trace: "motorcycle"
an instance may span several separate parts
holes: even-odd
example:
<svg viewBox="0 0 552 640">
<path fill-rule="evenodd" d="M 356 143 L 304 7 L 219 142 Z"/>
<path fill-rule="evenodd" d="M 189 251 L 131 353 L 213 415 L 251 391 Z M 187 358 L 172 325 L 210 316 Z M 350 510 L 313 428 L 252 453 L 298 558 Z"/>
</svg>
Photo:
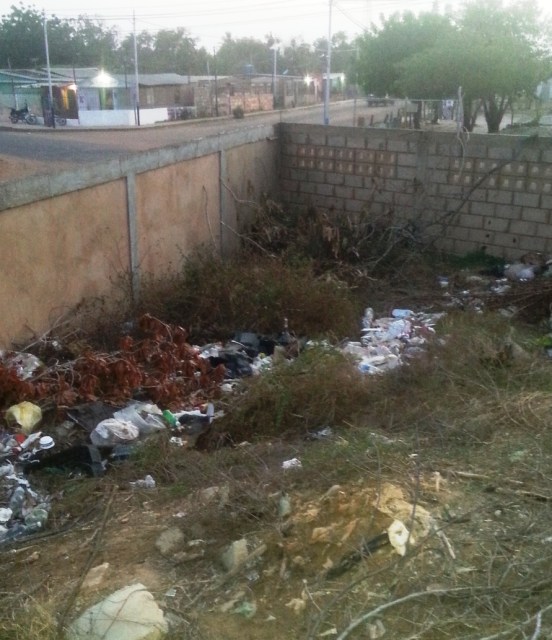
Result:
<svg viewBox="0 0 552 640">
<path fill-rule="evenodd" d="M 28 124 L 37 124 L 37 117 L 29 111 L 28 107 L 26 104 L 24 108 L 19 109 L 11 108 L 9 117 L 11 122 L 16 125 L 19 122 L 24 122 Z"/>
</svg>

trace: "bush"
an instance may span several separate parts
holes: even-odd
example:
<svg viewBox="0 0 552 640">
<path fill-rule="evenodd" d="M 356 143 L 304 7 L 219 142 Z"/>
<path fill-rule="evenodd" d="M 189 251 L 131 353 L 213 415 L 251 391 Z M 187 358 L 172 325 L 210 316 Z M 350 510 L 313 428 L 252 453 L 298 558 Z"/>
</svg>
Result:
<svg viewBox="0 0 552 640">
<path fill-rule="evenodd" d="M 232 111 L 234 118 L 239 119 L 245 118 L 244 117 L 244 111 L 243 107 L 238 105 Z"/>
</svg>

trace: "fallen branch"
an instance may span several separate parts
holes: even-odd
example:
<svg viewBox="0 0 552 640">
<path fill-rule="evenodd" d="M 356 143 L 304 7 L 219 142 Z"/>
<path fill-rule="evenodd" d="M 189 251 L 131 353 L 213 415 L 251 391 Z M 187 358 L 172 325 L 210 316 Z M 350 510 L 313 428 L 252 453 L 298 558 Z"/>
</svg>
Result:
<svg viewBox="0 0 552 640">
<path fill-rule="evenodd" d="M 473 587 L 458 587 L 460 588 L 442 589 L 438 589 L 412 593 L 393 601 L 383 604 L 355 619 L 349 625 L 335 640 L 345 640 L 353 630 L 368 620 L 377 616 L 386 610 L 414 599 L 419 599 L 432 596 L 437 597 L 444 595 L 469 593 L 474 591 Z"/>
<path fill-rule="evenodd" d="M 83 583 L 99 551 L 101 538 L 105 529 L 115 494 L 116 488 L 114 484 L 111 488 L 110 493 L 104 512 L 101 523 L 95 532 L 94 546 L 90 553 L 86 563 L 82 570 L 80 577 L 77 584 L 68 598 L 59 619 L 57 629 L 59 637 L 64 637 L 64 628 L 66 620 L 77 598 Z"/>
<path fill-rule="evenodd" d="M 490 481 L 494 480 L 492 477 L 487 475 L 478 473 L 461 471 L 450 471 L 450 474 L 454 476 L 465 479 L 470 479 Z M 506 483 L 517 485 L 522 485 L 525 484 L 521 481 L 508 478 L 501 478 L 500 481 Z"/>
</svg>

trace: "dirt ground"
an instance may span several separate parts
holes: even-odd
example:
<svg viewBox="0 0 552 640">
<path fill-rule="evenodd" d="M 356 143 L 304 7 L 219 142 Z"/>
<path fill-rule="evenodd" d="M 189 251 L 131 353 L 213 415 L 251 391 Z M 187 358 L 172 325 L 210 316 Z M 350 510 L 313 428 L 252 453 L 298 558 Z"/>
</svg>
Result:
<svg viewBox="0 0 552 640">
<path fill-rule="evenodd" d="M 62 638 L 62 629 L 87 607 L 117 589 L 140 581 L 153 595 L 172 626 L 168 638 L 203 640 L 358 638 L 411 639 L 552 638 L 550 523 L 552 519 L 550 484 L 549 394 L 512 389 L 500 417 L 490 399 L 471 411 L 479 426 L 452 438 L 428 405 L 427 417 L 412 432 L 375 429 L 368 423 L 336 431 L 326 440 L 283 442 L 271 439 L 207 453 L 175 446 L 158 434 L 137 464 L 123 463 L 100 479 L 42 477 L 54 501 L 46 532 L 0 548 L 2 604 L 0 614 L 4 621 L 18 615 L 37 620 L 33 630 L 7 636 L 18 640 Z M 409 534 L 404 547 L 391 545 L 390 528 L 400 522 Z M 157 487 L 143 490 L 130 486 L 147 471 L 157 479 Z M 302 465 L 285 471 L 281 463 L 296 457 Z M 225 565 L 232 544 L 238 561 Z M 438 424 L 425 435 L 423 423 Z M 494 430 L 493 419 L 505 426 Z"/>
<path fill-rule="evenodd" d="M 286 639 L 334 637 L 371 610 L 376 613 L 350 632 L 353 638 L 464 637 L 465 625 L 455 626 L 454 611 L 468 606 L 469 598 L 486 598 L 480 577 L 524 567 L 526 562 L 538 564 L 538 541 L 546 554 L 550 539 L 543 515 L 551 510 L 533 484 L 498 476 L 481 454 L 467 466 L 425 461 L 420 465 L 408 444 L 374 439 L 374 448 L 392 448 L 399 461 L 395 469 L 375 470 L 376 458 L 367 454 L 365 477 L 339 484 L 318 479 L 318 486 L 292 488 L 284 494 L 274 490 L 273 472 L 266 473 L 266 486 L 251 487 L 258 509 L 252 509 L 247 496 L 225 486 L 207 487 L 167 500 L 167 488 L 137 491 L 106 479 L 81 498 L 93 512 L 86 514 L 58 513 L 54 529 L 40 538 L 1 552 L 3 572 L 3 607 L 46 598 L 58 617 L 73 616 L 105 594 L 137 581 L 145 585 L 179 630 L 174 638 L 220 639 Z M 408 524 L 413 539 L 405 558 L 386 542 L 370 551 L 367 543 L 382 536 L 396 519 Z M 250 558 L 231 571 L 224 570 L 220 555 L 229 544 L 245 537 Z M 480 633 L 500 629 L 501 615 L 490 613 L 477 623 L 467 607 L 464 620 Z M 243 458 L 269 460 L 267 450 L 244 449 Z M 414 606 L 400 605 L 386 613 L 385 604 L 411 596 Z M 337 464 L 346 465 L 348 444 L 322 445 L 340 448 Z M 252 510 L 245 519 L 239 512 L 241 507 Z M 288 473 L 303 474 L 301 468 Z"/>
</svg>

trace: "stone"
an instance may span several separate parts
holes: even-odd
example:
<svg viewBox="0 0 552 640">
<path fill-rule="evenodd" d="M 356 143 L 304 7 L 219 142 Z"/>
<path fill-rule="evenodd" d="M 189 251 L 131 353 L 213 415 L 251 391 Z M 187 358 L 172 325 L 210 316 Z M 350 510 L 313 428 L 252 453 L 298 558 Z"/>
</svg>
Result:
<svg viewBox="0 0 552 640">
<path fill-rule="evenodd" d="M 177 527 L 171 527 L 171 528 L 164 530 L 158 537 L 155 544 L 160 553 L 164 556 L 168 556 L 175 552 L 180 547 L 183 545 L 185 537 L 182 531 Z"/>
<path fill-rule="evenodd" d="M 226 571 L 231 572 L 240 566 L 245 562 L 249 555 L 248 550 L 247 540 L 244 538 L 235 541 L 227 547 L 221 556 L 221 561 Z"/>
<path fill-rule="evenodd" d="M 161 610 L 155 601 L 153 596 L 142 583 L 137 583 L 123 588 L 111 594 L 101 602 L 89 608 L 75 621 L 70 626 L 66 635 L 67 640 L 160 640 L 168 633 L 168 625 Z"/>
<path fill-rule="evenodd" d="M 87 573 L 81 586 L 81 590 L 89 590 L 98 587 L 102 582 L 109 567 L 110 566 L 108 562 L 102 564 L 92 568 Z"/>
</svg>

